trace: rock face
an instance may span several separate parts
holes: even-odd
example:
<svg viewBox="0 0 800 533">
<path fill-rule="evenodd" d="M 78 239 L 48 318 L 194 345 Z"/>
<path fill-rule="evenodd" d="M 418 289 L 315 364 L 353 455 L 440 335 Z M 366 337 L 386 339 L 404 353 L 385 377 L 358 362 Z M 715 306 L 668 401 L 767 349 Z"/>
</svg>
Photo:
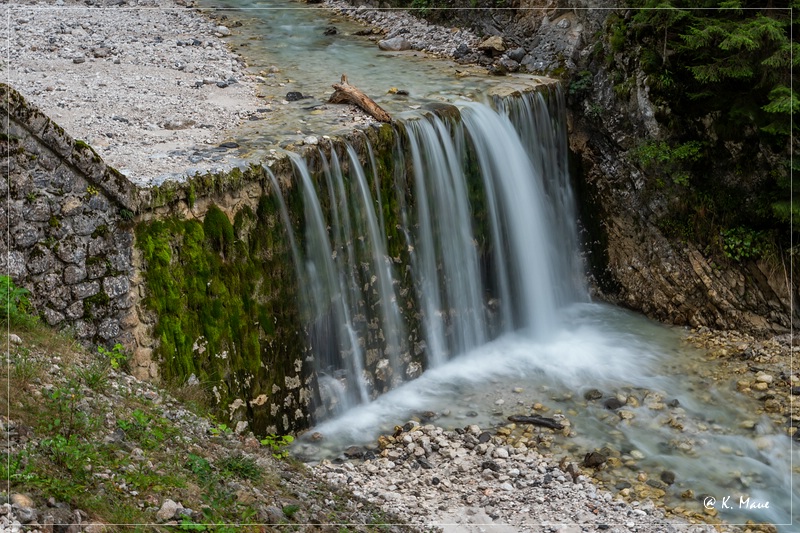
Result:
<svg viewBox="0 0 800 533">
<path fill-rule="evenodd" d="M 468 7 L 465 0 L 447 0 L 441 10 L 433 10 L 425 15 L 429 21 L 448 26 L 456 25 L 484 38 L 477 44 L 452 46 L 450 55 L 459 61 L 486 65 L 492 73 L 527 72 L 563 77 L 580 71 L 590 74 L 583 81 L 591 94 L 569 98 L 570 145 L 579 175 L 576 180 L 581 204 L 581 221 L 586 234 L 585 246 L 593 271 L 594 286 L 599 297 L 642 312 L 657 320 L 682 325 L 744 330 L 762 335 L 785 332 L 800 316 L 799 309 L 790 307 L 790 296 L 799 294 L 797 282 L 790 286 L 789 265 L 777 265 L 759 261 L 720 264 L 693 243 L 667 239 L 657 224 L 669 208 L 670 199 L 665 191 L 659 193 L 631 160 L 631 150 L 644 140 L 660 139 L 661 132 L 644 74 L 635 64 L 635 58 L 617 54 L 613 61 L 623 64 L 627 79 L 621 92 L 607 65 L 591 64 L 602 39 L 609 8 L 618 6 L 613 0 L 594 2 L 564 0 L 545 6 L 540 0 L 524 1 L 513 9 L 493 9 L 494 5 L 477 5 L 486 9 L 458 9 Z M 354 0 L 359 7 L 357 17 L 380 26 L 382 18 L 368 15 L 367 6 L 378 7 L 374 1 Z M 426 49 L 424 41 L 411 44 L 416 49 Z"/>
<path fill-rule="evenodd" d="M 107 166 L 89 146 L 68 136 L 62 129 L 6 85 L 0 85 L 0 113 L 4 127 L 2 140 L 4 157 L 2 163 L 9 173 L 0 178 L 0 188 L 10 191 L 9 201 L 0 210 L 0 248 L 9 252 L 0 254 L 0 272 L 9 273 L 16 285 L 29 290 L 36 309 L 51 326 L 74 328 L 79 339 L 88 343 L 110 345 L 129 342 L 119 325 L 131 311 L 132 304 L 128 294 L 133 270 L 131 255 L 133 239 L 130 224 L 138 199 L 134 186 L 113 168 Z"/>
<path fill-rule="evenodd" d="M 660 126 L 655 119 L 644 76 L 639 73 L 629 79 L 630 90 L 626 97 L 617 95 L 609 73 L 600 68 L 591 78 L 590 95 L 572 101 L 568 108 L 570 128 L 569 141 L 577 163 L 581 218 L 588 235 L 586 247 L 593 269 L 593 282 L 600 296 L 615 303 L 640 311 L 660 321 L 693 327 L 706 326 L 718 329 L 736 329 L 762 335 L 786 332 L 798 318 L 798 309 L 790 307 L 791 293 L 798 294 L 797 282 L 790 286 L 784 269 L 760 260 L 737 263 L 716 261 L 690 240 L 668 239 L 657 225 L 669 212 L 672 199 L 666 189 L 661 190 L 653 185 L 654 177 L 645 175 L 632 161 L 631 150 L 644 139 L 659 139 Z"/>
</svg>

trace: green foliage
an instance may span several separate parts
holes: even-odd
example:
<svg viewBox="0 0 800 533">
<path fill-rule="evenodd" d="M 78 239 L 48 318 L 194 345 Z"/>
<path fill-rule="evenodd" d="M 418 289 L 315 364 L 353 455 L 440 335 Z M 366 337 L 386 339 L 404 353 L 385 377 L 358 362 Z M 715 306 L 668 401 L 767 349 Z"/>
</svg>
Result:
<svg viewBox="0 0 800 533">
<path fill-rule="evenodd" d="M 749 259 L 756 259 L 760 257 L 764 250 L 763 236 L 758 232 L 749 228 L 743 227 L 737 227 L 722 231 L 721 235 L 724 254 L 730 259 L 739 262 Z"/>
<path fill-rule="evenodd" d="M 122 344 L 116 343 L 110 351 L 102 346 L 98 346 L 97 350 L 99 354 L 107 358 L 112 369 L 117 370 L 122 369 L 127 365 L 128 357 Z"/>
<path fill-rule="evenodd" d="M 677 145 L 673 147 L 662 141 L 644 143 L 634 150 L 633 154 L 641 165 L 663 175 L 669 176 L 674 183 L 685 186 L 689 185 L 691 164 L 701 159 L 703 146 L 700 142 L 691 141 Z"/>
<path fill-rule="evenodd" d="M 656 175 L 657 186 L 675 182 L 685 187 L 685 194 L 672 204 L 679 209 L 668 218 L 682 221 L 674 233 L 693 233 L 693 239 L 721 251 L 733 260 L 748 258 L 759 253 L 747 246 L 748 235 L 760 235 L 760 240 L 774 242 L 787 249 L 792 239 L 788 223 L 792 215 L 800 213 L 792 194 L 790 162 L 790 140 L 798 125 L 794 119 L 800 107 L 797 94 L 792 88 L 792 72 L 800 63 L 800 46 L 791 36 L 797 34 L 797 0 L 742 2 L 738 0 L 629 0 L 627 7 L 643 9 L 630 11 L 626 32 L 619 31 L 624 23 L 619 16 L 609 17 L 607 48 L 628 50 L 628 55 L 609 64 L 612 79 L 617 86 L 636 75 L 636 63 L 644 71 L 658 122 L 670 140 L 668 144 L 650 142 L 633 153 L 644 170 Z M 699 153 L 691 146 L 701 145 Z M 682 154 L 681 147 L 692 148 Z"/>
<path fill-rule="evenodd" d="M 92 445 L 73 433 L 68 436 L 61 434 L 57 434 L 52 437 L 42 439 L 39 443 L 41 450 L 60 468 L 66 469 L 73 477 L 73 481 L 78 482 L 84 481 L 88 477 L 87 466 L 91 464 L 93 458 L 96 454 Z"/>
<path fill-rule="evenodd" d="M 57 433 L 69 440 L 74 434 L 86 432 L 89 428 L 89 417 L 77 407 L 84 396 L 79 384 L 70 379 L 65 385 L 44 391 L 50 417 L 41 421 L 42 428 L 48 433 Z"/>
<path fill-rule="evenodd" d="M 30 351 L 27 347 L 21 347 L 13 352 L 12 363 L 12 376 L 15 382 L 21 386 L 27 385 L 42 373 L 43 369 L 42 364 L 31 356 Z"/>
<path fill-rule="evenodd" d="M 27 289 L 16 286 L 11 278 L 5 275 L 0 275 L 0 318 L 8 320 L 12 325 L 19 326 L 30 326 L 36 323 L 37 319 L 31 313 L 33 309 L 28 297 L 30 293 Z"/>
<path fill-rule="evenodd" d="M 127 437 L 138 442 L 144 450 L 152 450 L 157 448 L 169 438 L 175 435 L 175 430 L 169 425 L 167 420 L 153 417 L 141 409 L 136 409 L 132 411 L 129 419 L 117 419 L 117 426 L 124 431 Z"/>
<path fill-rule="evenodd" d="M 584 70 L 579 72 L 569 86 L 569 94 L 575 96 L 581 96 L 591 91 L 593 80 L 593 76 L 591 72 L 587 70 Z"/>
<path fill-rule="evenodd" d="M 294 441 L 294 437 L 290 435 L 285 435 L 281 436 L 275 435 L 268 435 L 260 441 L 262 445 L 267 446 L 271 448 L 273 457 L 280 459 L 286 459 L 290 454 L 286 448 Z"/>
<path fill-rule="evenodd" d="M 282 511 L 287 518 L 292 519 L 295 514 L 300 510 L 300 505 L 290 504 L 290 505 L 283 506 Z"/>
<path fill-rule="evenodd" d="M 90 389 L 100 392 L 104 391 L 108 385 L 108 363 L 104 361 L 95 361 L 87 367 L 83 368 L 78 368 L 76 371 L 76 377 Z"/>
<path fill-rule="evenodd" d="M 217 423 L 208 430 L 214 436 L 221 436 L 228 435 L 232 434 L 232 430 L 224 423 Z"/>
<path fill-rule="evenodd" d="M 217 464 L 223 477 L 234 477 L 256 481 L 260 479 L 262 475 L 261 469 L 253 458 L 240 453 L 221 459 Z"/>
</svg>

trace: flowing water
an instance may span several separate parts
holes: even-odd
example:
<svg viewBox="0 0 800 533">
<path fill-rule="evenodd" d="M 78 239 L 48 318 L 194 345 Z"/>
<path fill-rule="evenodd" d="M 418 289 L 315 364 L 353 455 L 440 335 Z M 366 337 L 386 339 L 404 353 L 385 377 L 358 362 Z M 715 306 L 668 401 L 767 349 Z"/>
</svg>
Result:
<svg viewBox="0 0 800 533">
<path fill-rule="evenodd" d="M 407 56 L 400 58 L 378 53 L 371 42 L 321 36 L 329 22 L 318 10 L 288 9 L 298 4 L 270 3 L 284 9 L 249 11 L 249 32 L 270 37 L 249 42 L 241 51 L 258 64 L 281 63 L 288 81 L 279 90 L 298 90 L 320 97 L 344 69 L 370 73 L 360 83 L 370 94 L 383 95 L 402 70 L 404 83 L 423 100 L 458 101 L 460 120 L 445 120 L 431 114 L 402 114 L 392 176 L 383 175 L 371 149 L 364 165 L 353 147 L 340 154 L 319 155 L 315 178 L 306 160 L 293 156 L 298 184 L 303 190 L 305 220 L 295 253 L 319 380 L 321 443 L 298 442 L 296 453 L 312 457 L 333 457 L 352 444 L 371 445 L 379 435 L 426 411 L 435 413 L 435 424 L 452 428 L 475 423 L 485 428 L 499 426 L 510 414 L 529 414 L 534 403 L 540 413 L 560 413 L 570 419 L 572 435 L 556 439 L 554 452 L 580 458 L 588 451 L 606 447 L 621 453 L 619 471 L 610 473 L 612 484 L 646 470 L 654 479 L 666 469 L 676 477 L 663 500 L 669 505 L 700 506 L 704 497 L 716 497 L 720 518 L 732 523 L 759 522 L 790 524 L 792 496 L 800 493 L 792 478 L 793 453 L 790 439 L 757 412 L 757 405 L 736 392 L 731 382 L 710 380 L 701 355 L 681 344 L 678 332 L 612 306 L 590 302 L 585 286 L 568 170 L 563 96 L 558 90 L 476 104 L 475 95 L 485 90 L 484 80 L 458 81 L 442 67 Z M 623 399 L 625 416 L 603 407 L 604 399 Z M 409 101 L 379 97 L 394 112 L 409 106 Z M 769 508 L 741 509 L 740 498 L 754 504 L 769 502 Z M 589 390 L 599 391 L 600 399 L 585 399 Z"/>
</svg>

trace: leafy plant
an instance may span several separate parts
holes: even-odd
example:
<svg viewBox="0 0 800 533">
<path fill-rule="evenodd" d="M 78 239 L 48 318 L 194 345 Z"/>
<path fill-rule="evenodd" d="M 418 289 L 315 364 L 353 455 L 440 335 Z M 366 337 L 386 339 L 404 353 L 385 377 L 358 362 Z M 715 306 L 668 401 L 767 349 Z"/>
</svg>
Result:
<svg viewBox="0 0 800 533">
<path fill-rule="evenodd" d="M 226 424 L 222 423 L 217 423 L 216 425 L 211 427 L 208 431 L 214 436 L 219 436 L 228 435 L 232 433 L 232 431 Z"/>
<path fill-rule="evenodd" d="M 76 371 L 76 377 L 89 388 L 96 391 L 102 391 L 106 389 L 108 385 L 108 370 L 106 365 L 100 362 L 95 361 L 89 366 L 85 368 L 78 368 Z"/>
<path fill-rule="evenodd" d="M 691 163 L 697 161 L 701 158 L 703 145 L 695 140 L 673 146 L 661 141 L 643 143 L 642 145 L 632 152 L 642 166 L 658 173 L 668 175 L 674 183 L 685 186 L 689 184 Z"/>
<path fill-rule="evenodd" d="M 47 432 L 56 432 L 68 440 L 75 434 L 85 431 L 89 426 L 88 416 L 78 408 L 78 404 L 84 398 L 77 383 L 71 381 L 62 386 L 45 393 L 49 410 L 52 416 L 42 423 Z"/>
<path fill-rule="evenodd" d="M 591 90 L 593 83 L 593 74 L 587 70 L 583 70 L 578 73 L 573 81 L 569 85 L 569 94 L 575 96 L 581 96 L 587 93 Z"/>
<path fill-rule="evenodd" d="M 749 259 L 755 259 L 761 256 L 763 249 L 761 235 L 756 231 L 749 228 L 741 227 L 736 227 L 721 232 L 722 244 L 723 250 L 726 256 L 734 261 L 739 262 Z"/>
<path fill-rule="evenodd" d="M 27 289 L 16 286 L 10 276 L 2 275 L 0 278 L 0 318 L 7 318 L 13 325 L 30 326 L 36 322 L 36 318 L 30 314 L 33 308 L 31 303 L 28 297 L 30 293 Z"/>
<path fill-rule="evenodd" d="M 287 518 L 292 519 L 295 514 L 300 510 L 300 505 L 290 504 L 290 505 L 283 506 L 282 511 Z"/>
<path fill-rule="evenodd" d="M 260 441 L 262 445 L 267 446 L 271 448 L 273 457 L 280 459 L 284 459 L 288 457 L 290 453 L 285 449 L 294 441 L 294 437 L 290 435 L 276 436 L 278 435 L 268 435 Z"/>
<path fill-rule="evenodd" d="M 116 343 L 110 351 L 102 346 L 98 346 L 97 349 L 98 353 L 108 358 L 111 366 L 114 370 L 118 370 L 124 367 L 128 360 L 128 356 L 125 352 L 124 348 L 120 343 Z"/>
</svg>

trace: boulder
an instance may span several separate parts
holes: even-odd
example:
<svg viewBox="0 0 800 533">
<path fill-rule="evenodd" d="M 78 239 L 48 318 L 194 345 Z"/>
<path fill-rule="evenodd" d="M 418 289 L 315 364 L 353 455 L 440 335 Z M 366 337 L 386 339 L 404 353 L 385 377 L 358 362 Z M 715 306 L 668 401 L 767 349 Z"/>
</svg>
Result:
<svg viewBox="0 0 800 533">
<path fill-rule="evenodd" d="M 378 41 L 378 46 L 381 50 L 388 51 L 402 51 L 411 49 L 411 45 L 405 38 L 401 36 L 391 38 Z"/>
</svg>

